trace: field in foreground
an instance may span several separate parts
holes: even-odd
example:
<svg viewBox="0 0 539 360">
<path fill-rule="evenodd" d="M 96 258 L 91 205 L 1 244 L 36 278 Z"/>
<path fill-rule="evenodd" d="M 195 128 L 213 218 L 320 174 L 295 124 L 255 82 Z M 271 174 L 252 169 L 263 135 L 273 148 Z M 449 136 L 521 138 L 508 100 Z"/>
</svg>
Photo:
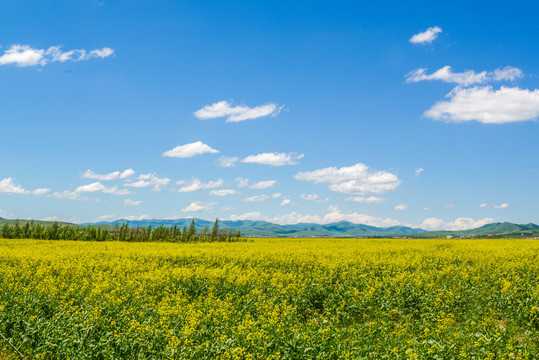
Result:
<svg viewBox="0 0 539 360">
<path fill-rule="evenodd" d="M 0 240 L 0 330 L 28 359 L 166 359 L 450 359 L 535 359 L 539 357 L 539 242 L 522 240 L 410 240 L 258 239 L 252 242 L 189 244 Z M 10 349 L 0 340 L 0 357 Z"/>
</svg>

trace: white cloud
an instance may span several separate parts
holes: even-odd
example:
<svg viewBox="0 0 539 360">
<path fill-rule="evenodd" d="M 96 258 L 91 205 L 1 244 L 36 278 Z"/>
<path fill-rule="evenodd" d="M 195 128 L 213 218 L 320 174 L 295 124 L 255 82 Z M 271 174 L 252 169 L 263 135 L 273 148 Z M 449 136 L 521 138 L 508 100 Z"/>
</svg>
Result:
<svg viewBox="0 0 539 360">
<path fill-rule="evenodd" d="M 11 217 L 13 215 L 5 211 L 0 209 L 0 217 L 5 218 Z"/>
<path fill-rule="evenodd" d="M 273 187 L 277 182 L 276 180 L 267 180 L 263 181 L 260 181 L 249 186 L 250 189 L 264 189 Z"/>
<path fill-rule="evenodd" d="M 45 65 L 46 61 L 43 56 L 45 51 L 42 49 L 34 49 L 27 45 L 14 45 L 6 51 L 0 58 L 0 65 L 4 65 L 13 64 L 23 67 L 28 66 Z"/>
<path fill-rule="evenodd" d="M 290 199 L 283 199 L 280 204 L 282 206 L 288 206 L 293 205 L 293 204 Z"/>
<path fill-rule="evenodd" d="M 64 222 L 75 223 L 79 223 L 81 222 L 80 218 L 76 217 L 77 216 L 72 216 L 68 218 L 55 216 L 49 216 L 41 219 L 43 221 L 53 221 Z"/>
<path fill-rule="evenodd" d="M 144 214 L 142 215 L 136 215 L 121 217 L 124 219 L 130 221 L 148 220 L 149 218 L 149 216 Z"/>
<path fill-rule="evenodd" d="M 93 183 L 79 186 L 73 191 L 68 191 L 56 192 L 49 196 L 60 199 L 77 200 L 88 200 L 80 196 L 84 193 L 101 193 L 117 195 L 125 195 L 130 194 L 129 189 L 121 189 L 117 186 L 111 187 L 107 187 L 98 181 Z"/>
<path fill-rule="evenodd" d="M 282 215 L 266 220 L 268 221 L 280 224 L 312 223 L 324 224 L 342 221 L 348 221 L 353 223 L 379 227 L 388 227 L 400 225 L 408 225 L 397 220 L 389 218 L 376 217 L 364 214 L 354 213 L 344 213 L 339 210 L 335 210 L 323 216 L 313 215 L 302 215 L 295 212 L 286 215 Z"/>
<path fill-rule="evenodd" d="M 451 66 L 444 66 L 430 75 L 426 74 L 427 68 L 420 68 L 411 72 L 406 75 L 406 82 L 411 83 L 425 81 L 439 80 L 448 83 L 455 83 L 464 86 L 483 83 L 491 81 L 514 80 L 523 77 L 523 73 L 519 68 L 508 66 L 502 69 L 497 69 L 492 72 L 483 71 L 477 74 L 474 70 L 469 70 L 459 73 L 452 72 Z"/>
<path fill-rule="evenodd" d="M 80 193 L 79 193 L 72 191 L 64 190 L 66 191 L 59 192 L 55 192 L 49 196 L 59 199 L 78 200 L 87 200 L 87 198 L 82 198 Z"/>
<path fill-rule="evenodd" d="M 109 221 L 113 220 L 117 218 L 115 215 L 111 214 L 106 214 L 108 215 L 102 215 L 95 218 L 94 222 Z"/>
<path fill-rule="evenodd" d="M 423 168 L 419 168 L 415 170 L 415 175 L 418 176 L 425 170 Z"/>
<path fill-rule="evenodd" d="M 0 192 L 10 194 L 26 194 L 29 192 L 23 188 L 19 185 L 16 185 L 11 177 L 4 179 L 0 181 Z"/>
<path fill-rule="evenodd" d="M 223 211 L 233 211 L 238 209 L 232 206 L 224 206 L 223 208 L 222 206 L 220 210 Z"/>
<path fill-rule="evenodd" d="M 433 26 L 435 27 L 429 27 L 426 31 L 413 35 L 409 40 L 411 43 L 416 44 L 420 44 L 431 43 L 437 38 L 438 34 L 442 32 L 441 28 L 437 26 Z"/>
<path fill-rule="evenodd" d="M 213 211 L 214 206 L 218 203 L 214 202 L 210 203 L 205 203 L 198 201 L 196 201 L 192 203 L 181 211 L 185 212 L 209 212 Z"/>
<path fill-rule="evenodd" d="M 488 204 L 484 203 L 483 203 L 479 205 L 480 208 L 484 208 L 488 207 Z"/>
<path fill-rule="evenodd" d="M 248 179 L 240 177 L 236 179 L 237 185 L 238 187 L 243 188 L 248 187 L 246 188 L 255 189 L 264 189 L 269 188 L 274 186 L 277 182 L 276 180 L 266 180 L 257 182 L 253 184 L 250 184 L 250 180 Z"/>
<path fill-rule="evenodd" d="M 48 49 L 44 54 L 50 56 L 50 61 L 57 61 L 61 62 L 72 61 L 79 61 L 88 60 L 94 58 L 104 58 L 110 56 L 114 54 L 114 50 L 107 47 L 90 51 L 89 52 L 83 49 L 70 50 L 63 52 L 60 46 L 53 46 Z"/>
<path fill-rule="evenodd" d="M 302 194 L 301 193 L 300 197 L 305 200 L 318 200 L 319 198 L 320 197 L 316 194 L 304 194 L 306 193 Z"/>
<path fill-rule="evenodd" d="M 440 80 L 449 83 L 456 83 L 460 85 L 469 85 L 477 83 L 482 83 L 488 80 L 487 72 L 476 73 L 472 70 L 467 71 L 460 73 L 453 73 L 450 66 L 446 66 L 429 75 L 425 74 L 427 69 L 423 68 L 411 72 L 406 75 L 406 82 L 410 83 L 431 80 Z"/>
<path fill-rule="evenodd" d="M 355 197 L 349 197 L 344 200 L 347 201 L 352 201 L 361 203 L 372 204 L 381 203 L 385 201 L 386 201 L 386 199 L 379 197 L 372 196 L 368 197 L 361 197 L 357 196 Z"/>
<path fill-rule="evenodd" d="M 32 191 L 30 193 L 37 196 L 45 194 L 50 192 L 50 189 L 48 188 L 40 188 Z"/>
<path fill-rule="evenodd" d="M 266 116 L 270 116 L 275 117 L 279 114 L 283 107 L 273 103 L 269 103 L 251 108 L 247 106 L 233 106 L 231 102 L 227 101 L 221 101 L 203 107 L 202 109 L 197 110 L 194 114 L 196 117 L 202 120 L 210 119 L 214 118 L 227 117 L 226 122 L 236 122 L 253 119 Z"/>
<path fill-rule="evenodd" d="M 120 195 L 125 195 L 131 193 L 126 189 L 120 189 L 116 186 L 108 188 L 99 182 L 95 182 L 90 184 L 80 186 L 75 189 L 74 193 L 94 193 L 98 192 L 102 193 Z"/>
<path fill-rule="evenodd" d="M 48 193 L 51 190 L 47 188 L 39 188 L 32 191 L 28 190 L 25 190 L 22 186 L 18 185 L 13 182 L 13 178 L 9 177 L 2 180 L 0 180 L 0 193 L 5 193 L 11 195 L 26 195 L 30 194 L 38 196 Z"/>
<path fill-rule="evenodd" d="M 309 172 L 300 172 L 294 175 L 295 180 L 311 181 L 315 183 L 329 183 L 329 188 L 331 191 L 350 194 L 364 195 L 369 194 L 380 194 L 397 189 L 401 182 L 396 175 L 385 171 L 371 171 L 368 166 L 359 163 L 352 166 L 339 168 L 335 167 L 330 167 L 316 170 Z"/>
<path fill-rule="evenodd" d="M 269 195 L 265 194 L 253 196 L 242 199 L 242 201 L 247 202 L 262 202 L 269 199 L 273 198 L 274 199 L 280 198 L 283 195 L 280 193 L 276 193 Z"/>
<path fill-rule="evenodd" d="M 302 223 L 312 223 L 325 224 L 342 221 L 347 221 L 358 224 L 363 224 L 371 226 L 384 227 L 389 227 L 399 225 L 409 226 L 410 224 L 402 223 L 397 220 L 389 218 L 374 217 L 369 215 L 356 213 L 343 213 L 337 209 L 333 209 L 327 214 L 322 216 L 318 215 L 305 215 L 294 212 L 287 214 L 279 215 L 275 217 L 263 217 L 260 212 L 252 212 L 239 215 L 231 215 L 229 220 L 261 220 L 284 225 Z"/>
<path fill-rule="evenodd" d="M 408 207 L 408 206 L 404 204 L 401 204 L 396 206 L 395 205 L 394 210 L 398 211 L 402 211 L 407 209 Z"/>
<path fill-rule="evenodd" d="M 209 194 L 213 196 L 225 196 L 238 194 L 239 192 L 235 190 L 231 189 L 222 189 L 220 190 L 211 190 Z"/>
<path fill-rule="evenodd" d="M 187 158 L 207 153 L 219 153 L 219 151 L 210 147 L 206 144 L 205 144 L 200 141 L 183 145 L 179 145 L 174 148 L 163 153 L 163 157 Z"/>
<path fill-rule="evenodd" d="M 513 81 L 517 79 L 521 78 L 524 76 L 522 70 L 518 68 L 509 66 L 507 66 L 501 69 L 497 69 L 493 72 L 490 73 L 492 80 L 497 81 Z"/>
<path fill-rule="evenodd" d="M 138 181 L 133 181 L 125 183 L 124 186 L 137 188 L 141 188 L 151 186 L 153 186 L 153 191 L 159 191 L 169 183 L 172 179 L 163 177 L 163 178 L 159 177 L 153 173 L 148 173 L 146 174 L 142 174 L 138 176 Z"/>
<path fill-rule="evenodd" d="M 176 183 L 179 184 L 186 184 L 180 188 L 177 192 L 192 192 L 201 190 L 206 189 L 210 189 L 220 187 L 224 185 L 224 180 L 220 179 L 206 183 L 201 182 L 197 177 L 191 180 L 181 180 Z"/>
<path fill-rule="evenodd" d="M 276 166 L 293 165 L 297 164 L 297 160 L 303 158 L 303 154 L 298 155 L 294 153 L 276 153 L 264 153 L 253 155 L 248 156 L 241 161 L 244 163 L 256 163 L 266 165 Z"/>
<path fill-rule="evenodd" d="M 257 195 L 249 197 L 242 199 L 242 201 L 247 202 L 262 202 L 266 200 L 272 198 L 268 195 L 264 194 L 260 195 Z"/>
<path fill-rule="evenodd" d="M 509 207 L 509 204 L 507 203 L 503 203 L 498 205 L 493 205 L 494 209 L 505 209 Z"/>
<path fill-rule="evenodd" d="M 127 169 L 122 172 L 118 171 L 115 171 L 108 174 L 98 174 L 93 172 L 93 171 L 89 169 L 82 173 L 81 176 L 82 178 L 93 179 L 104 181 L 108 181 L 122 179 L 126 179 L 134 175 L 135 171 L 132 169 Z"/>
<path fill-rule="evenodd" d="M 471 229 L 480 227 L 487 224 L 495 222 L 493 218 L 486 218 L 475 221 L 474 219 L 461 217 L 457 219 L 452 222 L 445 222 L 444 220 L 436 218 L 426 218 L 420 226 L 420 228 L 427 230 L 449 230 L 454 231 Z"/>
<path fill-rule="evenodd" d="M 230 217 L 229 219 L 233 221 L 252 220 L 258 220 L 262 218 L 262 216 L 260 212 L 248 212 L 250 213 L 246 213 L 239 215 L 230 215 Z"/>
<path fill-rule="evenodd" d="M 123 203 L 125 207 L 126 206 L 136 206 L 140 204 L 142 203 L 140 202 L 142 201 L 138 200 L 125 199 Z"/>
<path fill-rule="evenodd" d="M 28 45 L 22 45 L 18 44 L 10 47 L 0 58 L 0 65 L 6 65 L 13 64 L 22 67 L 30 66 L 45 65 L 50 62 L 56 62 L 77 61 L 88 60 L 92 58 L 104 58 L 113 54 L 114 50 L 110 48 L 95 49 L 89 52 L 82 49 L 62 52 L 60 46 L 53 46 L 46 49 L 37 49 L 33 48 Z"/>
<path fill-rule="evenodd" d="M 230 157 L 222 156 L 217 160 L 220 167 L 234 167 L 236 166 L 236 162 L 239 161 L 239 157 Z"/>
<path fill-rule="evenodd" d="M 539 117 L 539 89 L 532 91 L 526 89 L 502 87 L 498 90 L 493 90 L 491 86 L 482 87 L 462 88 L 458 87 L 446 96 L 450 101 L 441 101 L 437 103 L 425 112 L 425 116 L 429 117 L 433 119 L 459 123 L 469 121 L 477 121 L 486 124 L 498 124 L 521 121 L 534 120 Z"/>
<path fill-rule="evenodd" d="M 238 187 L 241 188 L 245 188 L 249 186 L 249 179 L 245 178 L 238 177 L 237 179 L 236 177 L 236 182 Z"/>
</svg>

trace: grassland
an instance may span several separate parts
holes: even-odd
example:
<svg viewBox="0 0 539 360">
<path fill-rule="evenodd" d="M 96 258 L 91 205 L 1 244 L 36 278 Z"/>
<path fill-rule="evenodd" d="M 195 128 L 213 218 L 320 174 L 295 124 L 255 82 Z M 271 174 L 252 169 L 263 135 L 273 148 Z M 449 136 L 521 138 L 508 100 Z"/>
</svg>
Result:
<svg viewBox="0 0 539 360">
<path fill-rule="evenodd" d="M 29 359 L 376 359 L 537 359 L 539 355 L 539 242 L 523 240 L 390 240 L 328 239 L 257 239 L 251 242 L 192 244 L 15 240 L 0 240 L 0 331 Z M 4 344 L 4 356 L 15 357 Z"/>
</svg>

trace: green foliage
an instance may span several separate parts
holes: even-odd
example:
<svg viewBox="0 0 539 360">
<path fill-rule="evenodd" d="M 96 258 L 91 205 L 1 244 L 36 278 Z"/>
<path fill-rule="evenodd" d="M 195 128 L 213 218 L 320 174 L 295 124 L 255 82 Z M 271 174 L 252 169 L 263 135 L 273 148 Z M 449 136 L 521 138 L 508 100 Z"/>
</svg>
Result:
<svg viewBox="0 0 539 360">
<path fill-rule="evenodd" d="M 68 225 L 61 225 L 57 221 L 47 226 L 40 223 L 27 222 L 22 228 L 17 221 L 13 226 L 6 223 L 2 226 L 1 234 L 1 238 L 8 239 L 27 239 L 60 240 L 105 241 L 153 242 L 231 242 L 242 241 L 240 231 L 235 232 L 227 229 L 219 229 L 217 218 L 211 233 L 206 227 L 197 232 L 193 218 L 188 232 L 185 227 L 181 231 L 178 226 L 168 227 L 161 225 L 154 228 L 150 225 L 146 227 L 130 227 L 129 223 L 125 223 L 120 226 L 116 225 L 112 231 L 110 231 L 103 227 L 87 226 L 82 226 L 76 227 Z"/>
</svg>

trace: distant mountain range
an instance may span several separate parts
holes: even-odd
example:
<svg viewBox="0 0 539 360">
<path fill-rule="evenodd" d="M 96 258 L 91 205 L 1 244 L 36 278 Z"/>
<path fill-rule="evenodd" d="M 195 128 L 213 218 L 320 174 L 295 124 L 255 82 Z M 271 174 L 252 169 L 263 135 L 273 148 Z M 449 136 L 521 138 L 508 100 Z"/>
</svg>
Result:
<svg viewBox="0 0 539 360">
<path fill-rule="evenodd" d="M 474 229 L 455 231 L 427 231 L 422 229 L 403 226 L 386 227 L 382 228 L 344 221 L 328 224 L 302 223 L 290 225 L 281 225 L 263 221 L 253 221 L 249 220 L 235 221 L 219 221 L 220 227 L 241 231 L 242 235 L 248 236 L 279 237 L 384 237 L 403 236 L 417 238 L 426 238 L 472 236 L 514 236 L 539 237 L 539 225 L 530 223 L 522 225 L 506 222 L 488 224 Z M 176 225 L 180 227 L 187 226 L 191 223 L 191 218 L 164 220 L 160 219 L 128 221 L 124 219 L 81 224 L 82 225 L 105 226 L 110 228 L 127 223 L 132 227 L 152 225 L 153 228 L 160 225 L 171 226 Z M 212 227 L 214 222 L 195 218 L 195 224 L 197 228 Z M 0 226 L 6 223 L 13 225 L 17 220 L 0 218 Z M 33 221 L 46 225 L 51 224 L 51 221 Z M 75 224 L 62 222 L 63 225 L 79 226 Z M 19 220 L 20 224 L 24 225 L 28 220 Z"/>
<path fill-rule="evenodd" d="M 456 231 L 427 231 L 422 229 L 403 226 L 386 227 L 382 228 L 344 221 L 328 224 L 302 223 L 290 225 L 281 225 L 263 221 L 244 220 L 240 221 L 226 221 L 219 221 L 221 227 L 236 230 L 240 230 L 243 235 L 250 236 L 283 237 L 373 237 L 404 236 L 419 238 L 473 236 L 501 236 L 505 235 L 512 236 L 539 236 L 539 226 L 534 224 L 519 225 L 507 222 L 488 224 L 475 229 Z M 171 220 L 144 220 L 128 221 L 132 227 L 153 225 L 152 227 L 161 225 L 170 226 L 190 226 L 191 218 Z M 124 224 L 127 220 L 121 219 L 116 221 L 91 223 L 84 225 L 103 225 L 114 226 Z M 207 227 L 211 228 L 214 222 L 195 218 L 195 225 L 199 228 Z"/>
</svg>

